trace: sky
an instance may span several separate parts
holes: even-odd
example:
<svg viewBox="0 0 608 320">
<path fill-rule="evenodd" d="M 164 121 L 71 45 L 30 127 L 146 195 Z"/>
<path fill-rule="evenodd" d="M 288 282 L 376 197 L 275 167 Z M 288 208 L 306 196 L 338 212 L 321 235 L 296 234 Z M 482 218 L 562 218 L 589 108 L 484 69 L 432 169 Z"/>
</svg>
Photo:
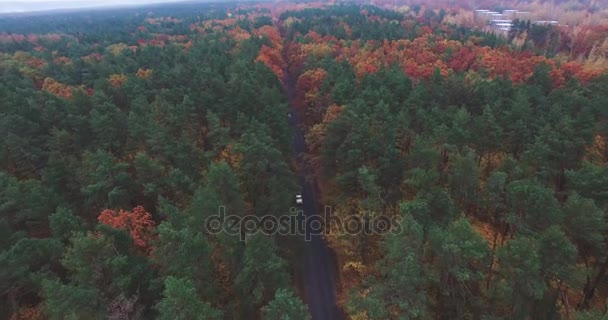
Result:
<svg viewBox="0 0 608 320">
<path fill-rule="evenodd" d="M 156 3 L 171 2 L 177 2 L 181 0 L 0 0 L 0 13 L 20 12 L 43 11 L 57 9 L 91 8 L 98 7 L 124 5 L 132 5 Z"/>
</svg>

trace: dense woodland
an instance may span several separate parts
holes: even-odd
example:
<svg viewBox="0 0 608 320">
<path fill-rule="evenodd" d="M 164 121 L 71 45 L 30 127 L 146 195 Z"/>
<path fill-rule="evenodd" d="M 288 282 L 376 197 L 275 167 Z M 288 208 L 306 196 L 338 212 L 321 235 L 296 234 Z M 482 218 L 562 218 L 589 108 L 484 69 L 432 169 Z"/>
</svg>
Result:
<svg viewBox="0 0 608 320">
<path fill-rule="evenodd" d="M 608 28 L 601 25 L 579 26 L 577 30 L 533 26 L 519 21 L 510 34 L 492 34 L 450 22 L 450 11 L 421 7 L 396 11 L 371 4 L 283 3 L 245 4 L 176 4 L 117 10 L 0 17 L 0 319 L 310 319 L 308 309 L 295 282 L 301 240 L 290 237 L 255 235 L 242 242 L 235 236 L 205 233 L 204 220 L 223 205 L 231 215 L 288 215 L 298 188 L 291 144 L 294 136 L 286 115 L 292 110 L 301 116 L 309 153 L 302 155 L 312 170 L 322 204 L 332 206 L 335 216 L 370 215 L 397 218 L 403 232 L 384 236 L 329 234 L 326 240 L 337 256 L 339 306 L 348 319 L 605 319 L 608 284 L 608 77 L 597 49 L 608 35 Z"/>
</svg>

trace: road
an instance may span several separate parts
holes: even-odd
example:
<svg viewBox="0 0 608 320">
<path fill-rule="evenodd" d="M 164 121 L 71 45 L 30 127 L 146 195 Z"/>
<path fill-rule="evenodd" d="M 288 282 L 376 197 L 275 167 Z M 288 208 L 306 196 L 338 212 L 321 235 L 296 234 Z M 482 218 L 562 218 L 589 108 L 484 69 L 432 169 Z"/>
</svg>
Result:
<svg viewBox="0 0 608 320">
<path fill-rule="evenodd" d="M 311 240 L 304 243 L 301 263 L 299 273 L 299 280 L 304 296 L 304 300 L 309 307 L 313 320 L 337 320 L 343 318 L 340 310 L 337 306 L 336 299 L 336 265 L 334 256 L 322 237 L 318 235 L 312 235 Z M 304 216 L 318 215 L 318 207 L 314 179 L 309 180 L 305 178 L 311 175 L 311 171 L 307 164 L 301 157 L 297 155 L 296 160 L 298 169 L 297 176 L 302 191 Z M 294 137 L 293 148 L 296 155 L 306 154 L 307 150 L 303 134 L 300 128 L 300 117 L 292 107 L 290 122 L 295 133 Z M 289 92 L 290 102 L 293 94 Z"/>
<path fill-rule="evenodd" d="M 336 285 L 337 273 L 335 257 L 321 235 L 311 235 L 310 241 L 305 241 L 302 235 L 302 253 L 296 273 L 296 280 L 303 292 L 303 298 L 309 309 L 313 320 L 340 320 L 345 318 L 337 305 L 336 294 Z M 292 147 L 296 159 L 297 177 L 302 193 L 303 202 L 302 209 L 306 217 L 317 215 L 319 206 L 316 195 L 316 183 L 314 179 L 306 179 L 313 176 L 312 171 L 301 155 L 307 154 L 307 148 L 302 130 L 302 118 L 294 106 L 295 90 L 295 80 L 290 73 L 288 65 L 284 70 L 285 77 L 282 81 L 287 94 L 290 110 L 289 122 L 293 129 L 294 137 Z M 289 62 L 288 50 L 289 45 L 285 30 L 274 21 L 272 25 L 278 29 L 284 42 L 283 60 Z"/>
</svg>

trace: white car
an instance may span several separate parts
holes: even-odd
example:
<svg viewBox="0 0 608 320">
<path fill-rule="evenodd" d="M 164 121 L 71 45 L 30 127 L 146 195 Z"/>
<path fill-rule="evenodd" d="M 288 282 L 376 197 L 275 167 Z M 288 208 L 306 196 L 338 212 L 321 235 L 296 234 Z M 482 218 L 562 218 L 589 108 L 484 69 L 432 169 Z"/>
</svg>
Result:
<svg viewBox="0 0 608 320">
<path fill-rule="evenodd" d="M 297 194 L 296 197 L 296 204 L 300 205 L 303 204 L 302 194 L 301 196 L 301 194 Z"/>
</svg>

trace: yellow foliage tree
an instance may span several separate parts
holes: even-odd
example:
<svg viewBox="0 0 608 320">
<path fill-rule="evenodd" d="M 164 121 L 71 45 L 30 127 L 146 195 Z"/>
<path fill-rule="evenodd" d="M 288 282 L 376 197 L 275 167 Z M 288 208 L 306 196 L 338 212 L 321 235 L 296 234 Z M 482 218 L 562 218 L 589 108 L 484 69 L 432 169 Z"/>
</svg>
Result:
<svg viewBox="0 0 608 320">
<path fill-rule="evenodd" d="M 128 78 L 123 74 L 113 74 L 108 77 L 108 81 L 112 86 L 117 87 L 121 87 L 124 82 Z"/>
<path fill-rule="evenodd" d="M 116 43 L 118 44 L 113 44 L 107 47 L 107 49 L 112 55 L 117 56 L 121 54 L 122 54 L 123 51 L 129 48 L 126 44 L 122 43 Z"/>
<path fill-rule="evenodd" d="M 142 79 L 147 80 L 151 78 L 153 71 L 152 69 L 147 69 L 139 68 L 137 72 L 136 71 L 136 76 Z"/>
</svg>

